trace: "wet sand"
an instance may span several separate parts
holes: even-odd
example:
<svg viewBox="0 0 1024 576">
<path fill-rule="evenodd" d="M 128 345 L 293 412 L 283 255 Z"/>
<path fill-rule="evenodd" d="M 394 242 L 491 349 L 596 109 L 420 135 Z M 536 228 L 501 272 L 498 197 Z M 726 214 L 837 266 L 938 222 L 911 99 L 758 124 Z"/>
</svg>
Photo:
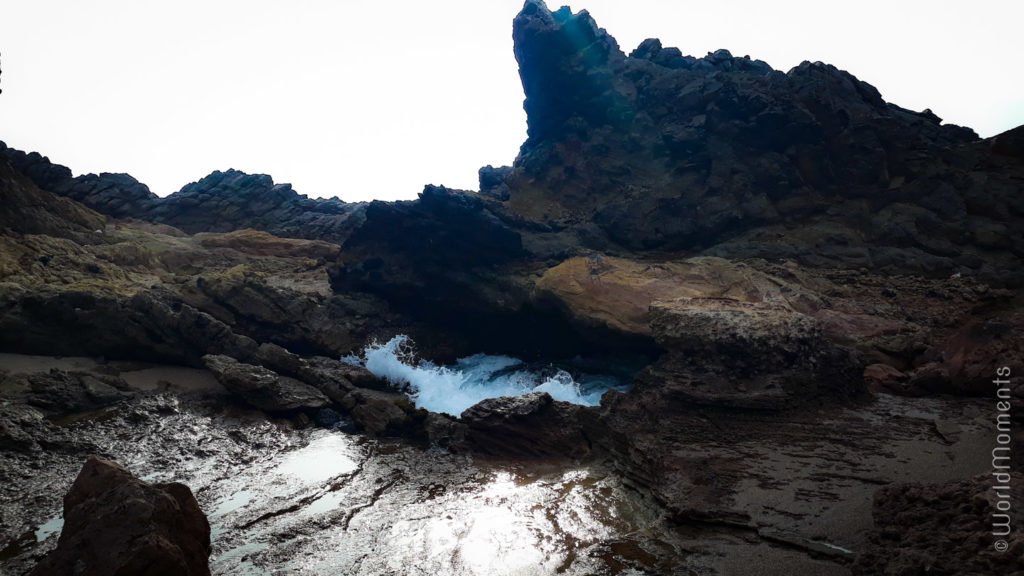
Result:
<svg viewBox="0 0 1024 576">
<path fill-rule="evenodd" d="M 0 353 L 0 370 L 5 370 L 11 373 L 24 373 L 43 372 L 53 369 L 69 371 L 81 371 L 120 376 L 132 389 L 144 392 L 162 391 L 183 393 L 194 392 L 202 392 L 214 394 L 228 394 L 212 374 L 206 369 L 135 362 L 112 361 L 108 362 L 86 357 L 58 357 Z"/>
</svg>

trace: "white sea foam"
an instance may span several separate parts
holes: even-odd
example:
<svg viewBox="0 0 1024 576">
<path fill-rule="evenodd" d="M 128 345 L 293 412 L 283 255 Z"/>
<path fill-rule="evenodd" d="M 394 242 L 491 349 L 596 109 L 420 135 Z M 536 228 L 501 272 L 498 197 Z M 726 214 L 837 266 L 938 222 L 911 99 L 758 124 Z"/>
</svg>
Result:
<svg viewBox="0 0 1024 576">
<path fill-rule="evenodd" d="M 410 342 L 406 336 L 400 335 L 383 344 L 375 343 L 365 348 L 362 363 L 369 371 L 399 387 L 405 387 L 417 407 L 458 416 L 467 408 L 487 398 L 522 395 L 534 391 L 548 392 L 554 399 L 589 406 L 599 405 L 602 394 L 610 388 L 621 387 L 616 379 L 605 377 L 587 377 L 583 383 L 578 382 L 566 371 L 559 369 L 532 372 L 519 360 L 510 357 L 479 354 L 460 359 L 452 366 L 439 366 L 427 361 L 418 361 L 410 351 Z M 516 365 L 524 365 L 522 370 L 515 370 Z M 357 359 L 349 356 L 346 361 L 352 362 Z"/>
</svg>

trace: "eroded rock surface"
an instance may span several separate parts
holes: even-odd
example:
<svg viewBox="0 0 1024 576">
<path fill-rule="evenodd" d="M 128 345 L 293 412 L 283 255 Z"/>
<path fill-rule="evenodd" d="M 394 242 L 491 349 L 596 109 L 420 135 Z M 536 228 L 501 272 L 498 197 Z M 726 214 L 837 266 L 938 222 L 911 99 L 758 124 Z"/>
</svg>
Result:
<svg viewBox="0 0 1024 576">
<path fill-rule="evenodd" d="M 150 485 L 135 478 L 125 469 L 111 462 L 90 457 L 64 500 L 64 527 L 56 550 L 46 556 L 30 574 L 37 576 L 79 574 L 136 574 L 201 576 L 210 574 L 208 559 L 210 552 L 210 527 L 189 487 L 179 483 Z"/>
<path fill-rule="evenodd" d="M 1019 502 L 1024 496 L 1024 474 L 1005 471 L 1001 477 L 991 474 L 985 474 L 961 481 L 939 484 L 921 482 L 894 484 L 880 489 L 875 495 L 873 516 L 875 525 L 869 549 L 859 556 L 854 567 L 854 574 L 874 575 L 940 573 L 975 574 L 1008 574 L 1024 572 L 1024 538 L 1019 531 L 1010 530 L 1008 535 L 1002 525 L 1019 526 L 1024 522 L 1024 514 L 1010 505 L 1004 518 L 996 505 L 1000 500 Z"/>
<path fill-rule="evenodd" d="M 329 404 L 329 399 L 315 388 L 292 378 L 280 375 L 263 367 L 241 363 L 231 357 L 220 355 L 208 355 L 203 357 L 203 362 L 216 376 L 219 382 L 231 392 L 256 408 L 273 412 L 320 408 Z"/>
<path fill-rule="evenodd" d="M 547 392 L 534 392 L 516 397 L 505 397 L 485 400 L 467 409 L 460 418 L 467 428 L 465 434 L 471 450 L 487 454 L 538 457 L 565 456 L 578 458 L 587 456 L 591 448 L 580 421 L 585 409 L 579 406 L 553 400 Z"/>
<path fill-rule="evenodd" d="M 24 374 L 14 374 L 0 379 L 0 397 L 19 400 L 53 414 L 65 414 L 97 409 L 131 397 L 132 392 L 126 382 L 117 376 L 53 369 L 46 373 Z"/>
<path fill-rule="evenodd" d="M 653 303 L 651 325 L 658 341 L 668 352 L 656 363 L 644 370 L 637 378 L 638 385 L 659 395 L 668 403 L 684 406 L 688 404 L 761 409 L 791 408 L 809 399 L 824 397 L 849 400 L 863 392 L 863 368 L 852 352 L 835 345 L 825 337 L 814 318 L 775 304 L 742 302 L 726 299 L 683 299 Z"/>
</svg>

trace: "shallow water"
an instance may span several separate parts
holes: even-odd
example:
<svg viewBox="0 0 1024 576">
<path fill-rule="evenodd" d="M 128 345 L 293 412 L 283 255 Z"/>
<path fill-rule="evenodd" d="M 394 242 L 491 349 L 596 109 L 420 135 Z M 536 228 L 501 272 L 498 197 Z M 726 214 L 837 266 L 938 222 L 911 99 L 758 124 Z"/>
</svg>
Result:
<svg viewBox="0 0 1024 576">
<path fill-rule="evenodd" d="M 59 534 L 63 527 L 64 521 L 61 516 L 57 516 L 47 521 L 37 528 L 34 534 L 35 537 L 38 542 L 43 542 L 50 536 L 54 534 Z"/>
<path fill-rule="evenodd" d="M 610 574 L 669 573 L 683 558 L 663 529 L 660 509 L 626 487 L 612 472 L 563 462 L 485 462 L 462 456 L 372 440 L 334 430 L 293 430 L 288 423 L 273 423 L 219 409 L 140 410 L 129 406 L 111 417 L 74 423 L 75 434 L 150 482 L 180 481 L 191 487 L 212 525 L 211 569 L 216 575 L 301 574 L 476 576 L 515 574 Z M 34 557 L 55 546 L 60 501 L 55 497 L 49 506 L 28 512 L 38 519 L 33 531 L 49 540 L 24 545 Z M 85 456 L 80 454 L 41 469 L 29 490 L 55 491 L 57 481 L 71 482 Z M 23 559 L 3 566 L 4 574 L 18 574 L 32 562 Z"/>
<path fill-rule="evenodd" d="M 528 365 L 513 357 L 478 354 L 459 359 L 453 366 L 439 366 L 416 357 L 411 351 L 411 343 L 406 336 L 400 335 L 383 344 L 375 343 L 365 349 L 362 357 L 349 357 L 344 360 L 364 366 L 376 375 L 407 391 L 417 407 L 458 416 L 465 410 L 484 399 L 520 395 L 535 391 L 546 391 L 556 400 L 591 406 L 599 405 L 602 394 L 611 389 L 627 390 L 629 385 L 613 376 L 576 370 L 571 373 L 564 367 L 552 365 L 544 366 Z"/>
</svg>

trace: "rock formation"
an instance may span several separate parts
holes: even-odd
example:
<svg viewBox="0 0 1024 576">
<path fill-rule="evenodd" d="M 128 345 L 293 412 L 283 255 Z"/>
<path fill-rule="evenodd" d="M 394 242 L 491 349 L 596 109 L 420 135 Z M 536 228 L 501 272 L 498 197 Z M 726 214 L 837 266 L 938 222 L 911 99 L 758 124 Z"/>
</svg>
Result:
<svg viewBox="0 0 1024 576">
<path fill-rule="evenodd" d="M 665 267 L 698 255 L 793 264 L 804 268 L 866 270 L 886 276 L 905 274 L 939 279 L 958 274 L 998 287 L 1019 286 L 1022 278 L 1014 263 L 1024 254 L 1024 207 L 1017 192 L 1024 169 L 1015 131 L 983 142 L 969 129 L 946 125 L 930 113 L 916 113 L 883 101 L 874 87 L 829 65 L 806 62 L 786 73 L 721 50 L 701 58 L 686 57 L 649 39 L 627 57 L 585 11 L 573 15 L 566 7 L 551 13 L 542 2 L 530 1 L 514 22 L 515 51 L 526 95 L 529 135 L 512 167 L 481 169 L 480 195 L 427 188 L 417 202 L 376 203 L 366 210 L 366 222 L 350 237 L 330 279 L 335 291 L 371 291 L 431 325 L 464 335 L 478 323 L 459 322 L 449 304 L 508 326 L 516 342 L 565 324 L 563 295 L 542 279 L 567 266 L 585 267 L 595 284 L 614 257 L 635 262 L 637 269 Z M 560 341 L 584 339 L 591 327 L 569 305 L 569 326 Z M 483 349 L 531 354 L 484 333 L 471 340 Z M 598 340 L 629 348 L 614 321 Z M 528 318 L 545 329 L 516 328 L 514 318 Z M 654 300 L 632 302 L 641 311 Z M 644 326 L 647 316 L 629 319 Z M 540 353 L 557 351 L 554 343 Z"/>
<path fill-rule="evenodd" d="M 190 233 L 201 232 L 224 232 L 252 228 L 292 238 L 322 239 L 333 242 L 343 241 L 362 220 L 363 205 L 345 203 L 336 198 L 315 200 L 295 192 L 289 184 L 275 184 L 268 175 L 251 175 L 235 170 L 217 171 L 165 198 L 156 197 L 146 186 L 127 174 L 90 174 L 74 177 L 68 168 L 54 163 L 37 153 L 25 153 L 0 144 L 0 152 L 12 165 L 40 188 L 77 201 L 99 212 L 118 218 L 133 218 L 170 225 Z"/>
<path fill-rule="evenodd" d="M 329 402 L 328 398 L 314 388 L 300 381 L 287 377 L 283 377 L 266 368 L 241 363 L 231 357 L 220 355 L 208 355 L 203 357 L 204 363 L 226 389 L 255 407 L 264 410 L 274 412 L 320 408 L 326 406 Z"/>
<path fill-rule="evenodd" d="M 697 59 L 650 38 L 628 54 L 587 14 L 528 0 L 512 26 L 530 131 L 512 166 L 480 168 L 480 193 L 427 185 L 416 201 L 355 204 L 305 198 L 267 176 L 218 171 L 161 200 L 127 174 L 73 175 L 41 155 L 0 148 L 0 351 L 57 355 L 87 355 L 208 367 L 234 397 L 260 410 L 330 427 L 341 421 L 372 436 L 398 436 L 469 455 L 598 461 L 617 472 L 713 560 L 693 571 L 729 572 L 732 545 L 792 562 L 808 573 L 917 573 L 939 558 L 948 571 L 991 573 L 995 556 L 951 553 L 954 540 L 987 546 L 976 521 L 985 504 L 979 479 L 982 425 L 975 396 L 990 397 L 997 367 L 1024 375 L 1024 315 L 1018 295 L 1024 251 L 1024 126 L 982 141 L 972 131 L 884 101 L 873 86 L 827 64 L 806 62 L 786 73 L 722 49 Z M 425 412 L 364 370 L 336 360 L 371 341 L 401 333 L 416 339 L 420 355 L 438 362 L 485 351 L 552 363 L 574 357 L 635 376 L 633 390 L 607 392 L 598 407 L 569 406 L 542 393 L 483 401 L 456 418 Z M 0 440 L 21 461 L 52 449 L 77 450 L 45 416 L 101 408 L 138 396 L 118 379 L 60 370 L 46 374 L 0 374 Z M 67 510 L 69 541 L 38 570 L 61 570 L 89 542 L 83 514 L 115 497 L 95 490 L 90 477 L 110 477 L 122 491 L 143 494 L 196 527 L 178 488 L 148 487 L 114 466 L 90 460 Z M 1024 419 L 1024 381 L 1016 377 L 1005 394 L 1015 426 Z M 892 458 L 940 476 L 928 485 L 911 484 Z M 149 548 L 174 562 L 196 556 L 161 544 Z"/>
<path fill-rule="evenodd" d="M 132 574 L 209 576 L 210 527 L 190 489 L 183 484 L 175 483 L 151 485 L 134 478 L 128 471 L 114 463 L 92 457 L 86 463 L 64 501 L 64 527 L 56 550 L 45 557 L 31 573 L 35 576 L 79 574 Z"/>
<path fill-rule="evenodd" d="M 863 368 L 850 351 L 837 346 L 825 337 L 814 318 L 779 305 L 740 302 L 724 299 L 682 299 L 652 304 L 651 325 L 659 342 L 668 352 L 656 363 L 645 369 L 637 378 L 638 387 L 651 389 L 667 406 L 708 405 L 776 410 L 789 408 L 814 397 L 851 398 L 863 391 Z"/>
<path fill-rule="evenodd" d="M 995 507 L 999 497 L 993 486 L 1013 487 L 1015 497 L 1019 499 L 1024 493 L 1020 488 L 1024 479 L 1019 472 L 1005 473 L 1002 481 L 988 474 L 965 480 L 943 484 L 914 483 L 890 485 L 879 490 L 874 499 L 874 530 L 871 548 L 859 557 L 855 566 L 855 573 L 864 575 L 887 574 L 955 573 L 962 574 L 1009 574 L 1024 571 L 1024 537 L 1019 533 L 1005 534 L 1006 549 L 996 549 L 994 544 L 1003 537 L 994 534 L 993 514 L 1000 514 Z M 1012 526 L 1020 526 L 1024 518 L 1024 513 L 1010 510 Z"/>
</svg>

